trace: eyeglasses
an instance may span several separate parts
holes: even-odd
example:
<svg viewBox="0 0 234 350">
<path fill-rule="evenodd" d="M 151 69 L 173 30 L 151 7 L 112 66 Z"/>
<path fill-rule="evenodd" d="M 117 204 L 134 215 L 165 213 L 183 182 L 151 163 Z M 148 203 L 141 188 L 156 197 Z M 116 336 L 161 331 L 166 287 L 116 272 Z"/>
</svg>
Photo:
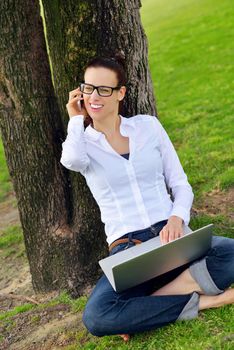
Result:
<svg viewBox="0 0 234 350">
<path fill-rule="evenodd" d="M 114 87 L 104 86 L 95 86 L 91 84 L 81 83 L 80 86 L 81 92 L 83 92 L 85 94 L 91 95 L 96 88 L 98 93 L 98 94 L 103 97 L 107 97 L 112 95 L 113 91 L 113 90 L 117 90 L 120 89 L 121 86 Z"/>
</svg>

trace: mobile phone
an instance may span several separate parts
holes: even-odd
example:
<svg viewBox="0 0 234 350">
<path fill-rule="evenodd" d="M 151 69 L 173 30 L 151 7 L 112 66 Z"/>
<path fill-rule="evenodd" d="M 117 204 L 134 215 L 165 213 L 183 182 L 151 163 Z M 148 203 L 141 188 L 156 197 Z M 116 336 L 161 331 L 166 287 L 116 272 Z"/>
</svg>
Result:
<svg viewBox="0 0 234 350">
<path fill-rule="evenodd" d="M 84 106 L 84 101 L 82 100 L 80 100 L 77 102 L 79 110 L 81 111 Z M 80 96 L 83 98 L 83 95 Z"/>
</svg>

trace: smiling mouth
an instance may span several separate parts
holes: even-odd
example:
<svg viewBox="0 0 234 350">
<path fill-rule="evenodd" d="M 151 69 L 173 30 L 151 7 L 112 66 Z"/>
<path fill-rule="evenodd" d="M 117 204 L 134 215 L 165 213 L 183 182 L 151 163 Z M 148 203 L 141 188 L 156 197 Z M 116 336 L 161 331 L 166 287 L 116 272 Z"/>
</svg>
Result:
<svg viewBox="0 0 234 350">
<path fill-rule="evenodd" d="M 98 110 L 100 110 L 103 106 L 104 105 L 96 104 L 90 104 L 91 109 L 95 111 Z"/>
</svg>

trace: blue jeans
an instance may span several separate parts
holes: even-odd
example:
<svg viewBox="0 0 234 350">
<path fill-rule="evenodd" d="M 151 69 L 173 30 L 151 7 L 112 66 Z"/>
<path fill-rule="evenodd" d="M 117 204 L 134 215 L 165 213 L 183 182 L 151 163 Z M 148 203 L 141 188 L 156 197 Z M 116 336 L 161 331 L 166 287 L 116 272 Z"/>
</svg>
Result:
<svg viewBox="0 0 234 350">
<path fill-rule="evenodd" d="M 210 295 L 216 295 L 222 292 L 234 282 L 234 239 L 216 236 L 213 236 L 211 247 L 205 256 L 201 258 L 148 281 L 119 293 L 115 292 L 104 273 L 98 281 L 91 294 L 86 305 L 83 315 L 83 322 L 89 332 L 96 336 L 110 335 L 127 333 L 131 334 L 155 329 L 176 321 L 195 318 L 198 314 L 199 294 L 195 292 L 189 294 L 181 295 L 150 296 L 153 292 L 174 279 L 183 271 L 188 268 L 191 274 L 205 294 Z M 128 237 L 145 241 L 157 236 L 168 220 L 165 220 L 158 223 L 154 224 L 154 233 L 148 228 L 130 233 L 121 237 Z M 129 243 L 122 243 L 112 249 L 110 255 L 115 254 L 134 245 L 134 242 Z"/>
</svg>

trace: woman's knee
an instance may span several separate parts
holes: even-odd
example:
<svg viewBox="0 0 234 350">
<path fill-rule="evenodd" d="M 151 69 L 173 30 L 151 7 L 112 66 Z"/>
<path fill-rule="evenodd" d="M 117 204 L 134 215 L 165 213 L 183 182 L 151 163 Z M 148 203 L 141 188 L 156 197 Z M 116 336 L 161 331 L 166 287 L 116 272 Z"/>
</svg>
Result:
<svg viewBox="0 0 234 350">
<path fill-rule="evenodd" d="M 212 246 L 209 252 L 208 251 L 208 256 L 214 256 L 221 261 L 227 262 L 232 264 L 233 263 L 234 265 L 234 239 L 223 237 L 214 236 L 212 242 Z"/>
<path fill-rule="evenodd" d="M 211 249 L 217 249 L 217 252 L 220 248 L 221 253 L 224 249 L 226 251 L 228 250 L 233 251 L 234 249 L 234 239 L 222 236 L 213 236 L 212 239 L 211 245 Z"/>
<path fill-rule="evenodd" d="M 103 334 L 103 330 L 101 329 L 101 325 L 102 323 L 98 316 L 97 312 L 96 312 L 94 307 L 91 306 L 93 305 L 87 305 L 83 313 L 82 320 L 85 326 L 89 332 L 93 335 L 98 336 L 102 336 L 106 334 Z"/>
<path fill-rule="evenodd" d="M 82 320 L 85 326 L 89 331 L 92 335 L 99 336 L 107 335 L 108 330 L 110 333 L 110 324 L 113 324 L 109 320 L 115 317 L 115 312 L 116 308 L 114 306 L 116 303 L 117 294 L 113 289 L 105 275 L 103 275 L 98 281 L 86 305 L 85 309 L 83 313 Z"/>
<path fill-rule="evenodd" d="M 100 337 L 105 335 L 112 334 L 113 328 L 115 324 L 115 308 L 113 308 L 114 300 L 99 300 L 99 302 L 88 302 L 83 313 L 82 320 L 85 326 L 91 334 Z"/>
<path fill-rule="evenodd" d="M 225 288 L 234 282 L 234 239 L 231 239 L 223 237 L 218 237 L 213 243 L 212 247 L 208 253 L 208 255 L 206 258 L 206 263 L 209 271 L 214 280 L 221 290 Z"/>
</svg>

